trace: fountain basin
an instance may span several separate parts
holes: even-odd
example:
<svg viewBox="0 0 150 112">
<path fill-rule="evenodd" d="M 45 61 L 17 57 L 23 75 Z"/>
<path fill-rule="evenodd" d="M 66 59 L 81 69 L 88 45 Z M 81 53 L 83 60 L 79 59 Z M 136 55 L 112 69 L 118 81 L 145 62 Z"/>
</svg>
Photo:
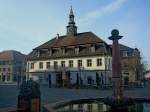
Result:
<svg viewBox="0 0 150 112">
<path fill-rule="evenodd" d="M 95 98 L 91 99 L 84 99 L 70 100 L 66 100 L 61 102 L 53 103 L 48 104 L 43 107 L 43 112 L 113 112 L 113 111 L 109 105 L 104 104 L 104 98 Z M 135 100 L 134 98 L 135 104 L 133 105 L 125 106 L 127 107 L 123 110 L 130 112 L 147 112 L 150 108 L 150 98 L 136 98 Z M 122 110 L 121 112 L 123 112 Z"/>
</svg>

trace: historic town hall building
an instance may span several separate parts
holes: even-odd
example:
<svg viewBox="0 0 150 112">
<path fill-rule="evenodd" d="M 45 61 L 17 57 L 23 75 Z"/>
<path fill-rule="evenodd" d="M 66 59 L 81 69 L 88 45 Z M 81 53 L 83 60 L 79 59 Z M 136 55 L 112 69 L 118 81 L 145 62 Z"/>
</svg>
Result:
<svg viewBox="0 0 150 112">
<path fill-rule="evenodd" d="M 100 38 L 93 33 L 92 32 L 88 32 L 78 33 L 77 30 L 77 26 L 75 25 L 74 16 L 73 12 L 71 7 L 69 16 L 69 20 L 67 28 L 67 32 L 66 35 L 61 36 L 57 35 L 58 36 L 45 43 L 37 47 L 28 55 L 27 60 L 27 79 L 31 78 L 38 81 L 40 83 L 48 84 L 53 85 L 59 86 L 78 85 L 99 85 L 110 84 L 111 82 L 111 64 L 111 47 L 105 42 Z"/>
</svg>

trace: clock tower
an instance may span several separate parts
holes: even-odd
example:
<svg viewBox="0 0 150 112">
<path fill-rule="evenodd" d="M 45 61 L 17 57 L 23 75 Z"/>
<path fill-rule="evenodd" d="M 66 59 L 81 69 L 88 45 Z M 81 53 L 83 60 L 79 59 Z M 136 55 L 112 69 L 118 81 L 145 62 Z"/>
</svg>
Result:
<svg viewBox="0 0 150 112">
<path fill-rule="evenodd" d="M 69 16 L 69 20 L 67 28 L 67 35 L 70 36 L 75 36 L 77 33 L 77 27 L 75 26 L 74 17 L 73 10 L 72 9 L 72 5 L 71 8 Z"/>
</svg>

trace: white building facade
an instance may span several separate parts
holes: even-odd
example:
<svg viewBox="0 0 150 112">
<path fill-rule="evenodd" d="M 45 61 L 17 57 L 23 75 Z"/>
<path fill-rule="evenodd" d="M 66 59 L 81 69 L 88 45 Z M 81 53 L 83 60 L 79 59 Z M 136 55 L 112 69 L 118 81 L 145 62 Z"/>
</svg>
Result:
<svg viewBox="0 0 150 112">
<path fill-rule="evenodd" d="M 37 80 L 39 83 L 48 84 L 50 79 L 52 81 L 50 81 L 52 85 L 55 85 L 60 82 L 56 80 L 60 80 L 55 77 L 62 75 L 62 80 L 65 79 L 65 75 L 66 74 L 69 72 L 70 76 L 70 80 L 69 81 L 71 85 L 75 85 L 77 82 L 77 74 L 80 75 L 82 82 L 83 85 L 87 85 L 90 84 L 95 85 L 97 84 L 96 79 L 96 75 L 97 73 L 100 78 L 100 84 L 110 84 L 111 79 L 111 58 L 110 56 L 106 57 L 102 56 L 92 56 L 88 57 L 81 57 L 75 58 L 53 59 L 36 61 L 28 61 L 27 66 L 28 66 L 27 71 L 28 69 L 27 74 L 29 79 L 32 78 L 33 80 Z M 63 74 L 65 72 L 64 77 Z M 48 78 L 51 77 L 51 79 Z"/>
</svg>

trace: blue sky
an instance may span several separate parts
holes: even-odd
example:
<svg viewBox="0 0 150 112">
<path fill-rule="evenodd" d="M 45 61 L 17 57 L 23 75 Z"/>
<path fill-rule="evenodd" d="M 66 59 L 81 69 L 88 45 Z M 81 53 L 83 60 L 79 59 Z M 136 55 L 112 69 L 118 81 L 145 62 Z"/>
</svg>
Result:
<svg viewBox="0 0 150 112">
<path fill-rule="evenodd" d="M 91 31 L 110 44 L 111 42 L 107 37 L 109 36 L 112 29 L 116 28 L 120 30 L 120 34 L 125 37 L 119 42 L 131 47 L 135 47 L 139 48 L 144 59 L 150 63 L 150 52 L 149 48 L 150 38 L 150 12 L 149 14 L 150 6 L 150 0 L 0 0 L 0 51 L 13 49 L 21 52 L 27 54 L 32 51 L 32 49 L 56 36 L 57 32 L 58 33 L 63 36 L 66 32 L 66 28 L 68 20 L 68 16 L 71 4 L 72 4 L 75 16 L 76 25 L 78 26 L 78 32 L 82 32 Z"/>
</svg>

